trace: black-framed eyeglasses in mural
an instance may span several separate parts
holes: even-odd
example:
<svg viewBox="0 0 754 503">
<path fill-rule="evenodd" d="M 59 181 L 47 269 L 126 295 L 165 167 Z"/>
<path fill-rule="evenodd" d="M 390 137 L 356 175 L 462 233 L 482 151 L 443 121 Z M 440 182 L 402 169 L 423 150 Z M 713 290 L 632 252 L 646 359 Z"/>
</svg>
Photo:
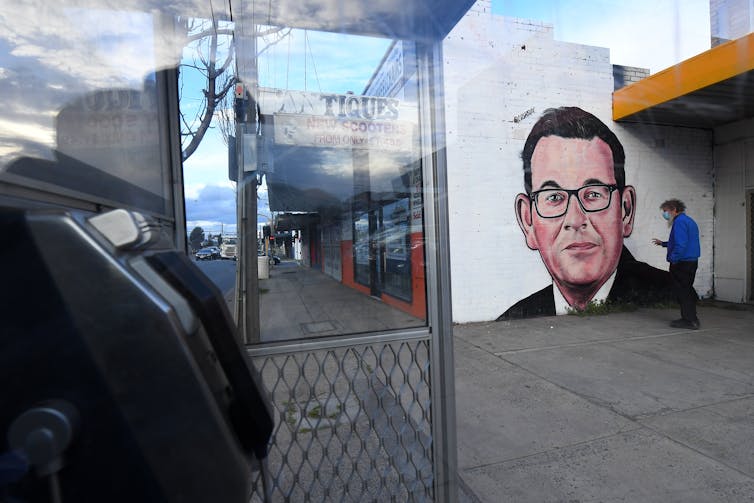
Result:
<svg viewBox="0 0 754 503">
<path fill-rule="evenodd" d="M 615 184 L 588 184 L 577 189 L 549 188 L 532 192 L 530 197 L 534 204 L 539 215 L 543 218 L 556 218 L 565 214 L 569 208 L 571 196 L 575 196 L 582 210 L 586 212 L 598 212 L 607 209 L 611 202 L 613 192 L 619 188 Z"/>
</svg>

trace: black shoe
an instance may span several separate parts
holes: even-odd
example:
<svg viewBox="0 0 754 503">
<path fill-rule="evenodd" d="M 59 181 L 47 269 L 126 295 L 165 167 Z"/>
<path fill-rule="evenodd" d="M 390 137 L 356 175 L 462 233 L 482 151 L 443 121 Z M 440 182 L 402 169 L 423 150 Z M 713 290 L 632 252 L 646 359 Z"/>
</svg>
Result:
<svg viewBox="0 0 754 503">
<path fill-rule="evenodd" d="M 678 319 L 670 322 L 670 326 L 674 328 L 682 328 L 694 330 L 699 330 L 700 325 L 698 321 L 690 321 L 683 319 Z"/>
</svg>

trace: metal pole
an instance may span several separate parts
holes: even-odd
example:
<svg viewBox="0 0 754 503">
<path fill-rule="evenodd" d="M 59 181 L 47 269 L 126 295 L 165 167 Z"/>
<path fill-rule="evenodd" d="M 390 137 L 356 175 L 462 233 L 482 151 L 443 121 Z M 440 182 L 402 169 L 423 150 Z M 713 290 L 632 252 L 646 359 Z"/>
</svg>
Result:
<svg viewBox="0 0 754 503">
<path fill-rule="evenodd" d="M 244 344 L 258 342 L 260 337 L 257 256 L 257 188 L 256 145 L 258 118 L 256 112 L 257 87 L 256 30 L 253 10 L 245 22 L 238 23 L 235 35 L 237 77 L 244 87 L 241 102 L 237 104 L 237 146 L 240 155 L 239 162 L 237 201 L 238 207 L 238 286 L 239 300 L 237 320 Z M 244 153 L 250 153 L 252 158 L 244 158 Z"/>
<path fill-rule="evenodd" d="M 257 181 L 256 172 L 247 173 L 244 178 L 243 189 L 245 204 L 245 217 L 243 221 L 243 237 L 241 251 L 245 261 L 246 280 L 245 285 L 245 304 L 244 343 L 259 343 L 260 336 L 259 301 L 258 290 L 257 233 Z"/>
<path fill-rule="evenodd" d="M 244 207 L 243 174 L 243 162 L 242 149 L 243 129 L 239 115 L 242 108 L 242 102 L 238 103 L 237 97 L 235 131 L 236 137 L 235 148 L 237 170 L 236 179 L 237 183 L 236 190 L 237 213 L 236 240 L 236 274 L 235 291 L 236 295 L 235 318 L 242 343 L 246 343 L 245 330 L 245 318 L 244 314 L 245 294 L 245 262 L 241 250 L 241 237 L 242 227 L 241 223 L 245 217 Z"/>
<path fill-rule="evenodd" d="M 444 133 L 445 129 L 442 94 L 442 57 L 441 41 L 430 44 L 417 44 L 417 61 L 420 74 L 419 96 L 420 130 L 424 171 L 424 208 L 428 271 L 435 271 L 427 275 L 428 311 L 431 330 L 431 387 L 433 446 L 435 482 L 435 500 L 439 502 L 456 502 L 458 494 L 456 422 L 451 300 L 449 235 L 447 197 L 447 171 Z"/>
</svg>

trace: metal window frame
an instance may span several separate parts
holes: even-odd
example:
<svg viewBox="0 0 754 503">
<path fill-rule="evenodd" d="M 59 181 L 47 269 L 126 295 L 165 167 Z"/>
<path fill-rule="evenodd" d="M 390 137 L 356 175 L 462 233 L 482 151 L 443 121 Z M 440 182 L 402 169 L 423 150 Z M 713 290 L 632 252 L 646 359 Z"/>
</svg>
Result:
<svg viewBox="0 0 754 503">
<path fill-rule="evenodd" d="M 439 502 L 456 501 L 458 493 L 452 319 L 450 291 L 450 258 L 447 192 L 447 169 L 445 145 L 445 125 L 442 92 L 443 86 L 441 41 L 427 43 L 417 42 L 417 66 L 419 89 L 418 103 L 423 185 L 424 234 L 427 301 L 427 325 L 421 328 L 403 329 L 382 333 L 371 333 L 336 336 L 313 340 L 294 340 L 281 343 L 259 343 L 246 347 L 249 357 L 261 357 L 369 344 L 429 339 L 430 361 L 430 390 L 433 446 L 434 488 L 435 500 Z"/>
<path fill-rule="evenodd" d="M 448 293 L 451 287 L 447 184 L 447 168 L 445 142 L 445 124 L 443 100 L 442 41 L 430 43 L 417 43 L 417 60 L 419 80 L 419 100 L 421 145 L 423 150 L 424 217 L 425 235 L 428 321 L 431 332 L 431 377 L 432 423 L 434 447 L 435 491 L 436 501 L 456 501 L 458 491 L 457 468 L 454 368 L 451 299 Z"/>
<path fill-rule="evenodd" d="M 333 349 L 354 346 L 359 346 L 416 340 L 427 340 L 431 338 L 430 331 L 425 328 L 415 330 L 379 333 L 373 333 L 365 335 L 354 334 L 345 336 L 341 335 L 319 338 L 312 340 L 291 340 L 283 342 L 266 344 L 257 344 L 246 347 L 247 354 L 253 358 L 291 353 Z"/>
</svg>

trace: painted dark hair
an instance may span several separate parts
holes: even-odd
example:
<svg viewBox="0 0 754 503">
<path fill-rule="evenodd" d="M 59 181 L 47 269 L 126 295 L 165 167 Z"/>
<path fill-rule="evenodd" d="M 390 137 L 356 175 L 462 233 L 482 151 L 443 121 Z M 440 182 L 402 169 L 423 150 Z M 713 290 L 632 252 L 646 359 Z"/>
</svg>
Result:
<svg viewBox="0 0 754 503">
<path fill-rule="evenodd" d="M 669 199 L 661 204 L 660 209 L 664 210 L 671 209 L 679 213 L 685 212 L 686 206 L 681 200 L 677 199 Z"/>
<path fill-rule="evenodd" d="M 611 149 L 613 160 L 614 174 L 618 188 L 622 191 L 625 186 L 625 155 L 623 147 L 614 133 L 601 121 L 593 115 L 577 107 L 547 108 L 533 127 L 526 141 L 521 155 L 523 162 L 525 188 L 528 195 L 532 190 L 531 159 L 536 146 L 541 138 L 549 136 L 556 136 L 567 138 L 591 140 L 596 137 L 604 141 Z"/>
</svg>

